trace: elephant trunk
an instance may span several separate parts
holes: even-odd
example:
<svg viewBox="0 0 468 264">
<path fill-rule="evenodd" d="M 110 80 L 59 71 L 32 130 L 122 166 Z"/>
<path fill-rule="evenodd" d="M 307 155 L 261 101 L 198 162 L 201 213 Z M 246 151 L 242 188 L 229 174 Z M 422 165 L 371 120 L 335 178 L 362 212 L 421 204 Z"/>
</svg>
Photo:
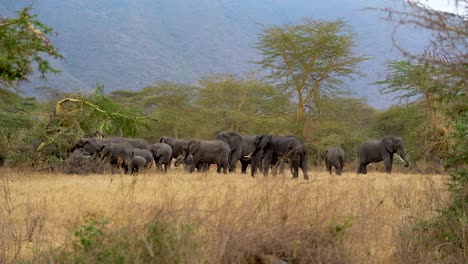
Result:
<svg viewBox="0 0 468 264">
<path fill-rule="evenodd" d="M 402 149 L 398 149 L 397 153 L 402 160 L 403 161 L 405 162 L 405 165 L 403 166 L 408 167 L 410 163 L 409 162 L 406 158 L 405 151 Z"/>
</svg>

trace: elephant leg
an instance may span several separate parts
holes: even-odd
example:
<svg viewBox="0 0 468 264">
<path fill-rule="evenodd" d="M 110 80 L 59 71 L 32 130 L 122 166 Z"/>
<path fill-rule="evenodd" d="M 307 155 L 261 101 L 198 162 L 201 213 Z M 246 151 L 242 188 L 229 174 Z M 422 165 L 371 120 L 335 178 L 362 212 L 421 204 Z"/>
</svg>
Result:
<svg viewBox="0 0 468 264">
<path fill-rule="evenodd" d="M 249 162 L 247 161 L 241 160 L 242 174 L 246 174 L 247 169 Z"/>
<path fill-rule="evenodd" d="M 293 169 L 293 177 L 291 178 L 296 179 L 298 178 L 298 173 L 299 169 L 298 171 L 299 167 L 298 166 L 294 166 Z"/>
<path fill-rule="evenodd" d="M 331 164 L 327 162 L 326 167 L 327 165 L 327 170 L 331 176 L 332 172 L 332 165 Z"/>
<path fill-rule="evenodd" d="M 197 162 L 194 158 L 191 163 L 189 168 L 189 172 L 192 173 L 195 171 L 195 167 L 198 162 L 198 160 Z"/>
<path fill-rule="evenodd" d="M 301 167 L 303 174 L 305 180 L 309 180 L 307 169 L 307 167 L 302 167 L 301 165 Z"/>
<path fill-rule="evenodd" d="M 284 175 L 284 171 L 285 163 L 287 163 L 283 160 L 282 159 L 279 163 L 278 168 L 279 166 L 279 173 L 282 175 Z"/>
<path fill-rule="evenodd" d="M 341 175 L 341 165 L 338 163 L 335 167 L 336 171 L 336 175 Z"/>
<path fill-rule="evenodd" d="M 268 175 L 268 172 L 271 164 L 272 158 L 270 157 L 265 157 L 263 161 L 263 175 L 266 176 Z"/>
<path fill-rule="evenodd" d="M 235 172 L 236 170 L 237 164 L 240 158 L 241 154 L 241 152 L 239 151 L 236 153 L 232 153 L 232 156 L 230 158 L 229 168 L 229 172 Z"/>
<path fill-rule="evenodd" d="M 223 174 L 227 174 L 229 169 L 230 172 L 231 171 L 230 168 L 229 162 L 228 164 L 227 162 L 223 164 Z"/>
<path fill-rule="evenodd" d="M 367 174 L 367 167 L 368 163 L 364 163 L 363 165 L 362 163 L 362 174 Z"/>
<path fill-rule="evenodd" d="M 391 156 L 384 158 L 384 163 L 386 171 L 386 173 L 391 174 L 393 161 L 393 157 Z"/>
</svg>

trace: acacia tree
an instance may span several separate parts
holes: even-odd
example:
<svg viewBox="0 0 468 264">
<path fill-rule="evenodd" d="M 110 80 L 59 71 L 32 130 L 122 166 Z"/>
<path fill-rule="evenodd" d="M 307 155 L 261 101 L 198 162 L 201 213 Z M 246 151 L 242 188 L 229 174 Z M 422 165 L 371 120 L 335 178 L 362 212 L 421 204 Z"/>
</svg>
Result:
<svg viewBox="0 0 468 264">
<path fill-rule="evenodd" d="M 294 25 L 288 24 L 277 26 L 265 27 L 259 37 L 257 48 L 263 59 L 257 62 L 263 70 L 269 71 L 267 78 L 284 91 L 292 92 L 297 103 L 297 107 L 295 124 L 299 128 L 304 122 L 306 103 L 315 114 L 320 113 L 321 103 L 321 96 L 337 94 L 339 87 L 343 82 L 344 78 L 353 78 L 357 73 L 356 68 L 357 64 L 366 58 L 355 55 L 353 51 L 355 35 L 343 21 L 322 21 L 306 19 L 300 24 Z"/>
<path fill-rule="evenodd" d="M 25 81 L 32 72 L 33 65 L 36 64 L 42 78 L 45 78 L 45 74 L 49 72 L 55 73 L 59 72 L 51 66 L 48 60 L 50 58 L 61 59 L 62 57 L 57 48 L 53 46 L 47 36 L 53 33 L 53 29 L 45 25 L 36 19 L 36 15 L 30 13 L 32 7 L 26 7 L 18 12 L 18 17 L 12 18 L 0 18 L 0 88 L 4 89 L 15 86 L 20 81 Z"/>
<path fill-rule="evenodd" d="M 289 98 L 281 94 L 276 93 L 276 89 L 269 84 L 258 80 L 252 77 L 240 78 L 233 75 L 214 75 L 206 77 L 199 81 L 201 86 L 198 92 L 197 99 L 194 103 L 198 110 L 198 122 L 205 125 L 199 130 L 206 130 L 205 136 L 213 136 L 213 134 L 222 130 L 237 131 L 244 133 L 258 133 L 266 131 L 280 133 L 291 133 L 286 125 L 290 122 L 290 117 L 291 111 Z"/>
</svg>

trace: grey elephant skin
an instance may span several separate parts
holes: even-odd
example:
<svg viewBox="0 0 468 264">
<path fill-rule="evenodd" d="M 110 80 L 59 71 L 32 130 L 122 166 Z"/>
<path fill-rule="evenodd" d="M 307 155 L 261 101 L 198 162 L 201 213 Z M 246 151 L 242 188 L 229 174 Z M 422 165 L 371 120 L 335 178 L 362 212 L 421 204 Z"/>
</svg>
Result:
<svg viewBox="0 0 468 264">
<path fill-rule="evenodd" d="M 159 143 L 164 143 L 169 145 L 172 149 L 172 155 L 171 160 L 172 158 L 176 159 L 180 155 L 184 155 L 184 148 L 188 145 L 189 141 L 190 140 L 178 139 L 173 138 L 169 137 L 163 136 L 161 137 L 160 138 Z"/>
<path fill-rule="evenodd" d="M 242 135 L 236 132 L 221 132 L 217 135 L 216 139 L 221 140 L 227 143 L 231 149 L 229 171 L 235 173 L 238 161 L 242 162 L 241 163 L 242 170 L 241 170 L 243 174 L 246 174 L 247 168 L 250 163 L 251 165 L 251 155 L 254 149 L 253 143 L 255 139 L 256 135 Z"/>
<path fill-rule="evenodd" d="M 151 151 L 146 149 L 134 148 L 134 156 L 140 156 L 144 158 L 146 162 L 145 161 L 144 168 L 150 168 L 152 165 L 154 161 L 154 159 L 153 155 Z"/>
<path fill-rule="evenodd" d="M 167 171 L 168 168 L 170 168 L 171 162 L 173 156 L 172 154 L 172 150 L 171 146 L 165 143 L 157 143 L 152 145 L 150 149 L 156 164 L 156 167 L 160 170 L 162 170 L 164 164 L 164 171 Z"/>
<path fill-rule="evenodd" d="M 186 154 L 182 154 L 177 157 L 174 163 L 174 167 L 175 165 L 176 167 L 182 164 L 183 164 L 184 168 L 184 169 L 189 170 L 190 168 L 191 162 L 193 161 L 193 157 L 192 157 L 188 160 L 187 161 L 188 152 L 184 153 Z M 195 166 L 198 172 L 204 172 L 209 170 L 210 164 L 210 163 L 200 161 Z"/>
<path fill-rule="evenodd" d="M 392 136 L 387 136 L 382 139 L 377 141 L 370 141 L 363 143 L 360 147 L 358 152 L 359 160 L 358 174 L 367 174 L 367 165 L 370 163 L 374 163 L 383 161 L 385 166 L 386 172 L 391 174 L 393 162 L 393 157 L 395 153 L 398 154 L 405 163 L 405 167 L 409 167 L 409 162 L 406 158 L 405 150 L 402 139 L 398 137 Z"/>
<path fill-rule="evenodd" d="M 343 170 L 345 158 L 345 154 L 344 150 L 340 147 L 330 147 L 332 148 L 327 148 L 325 152 L 325 163 L 328 171 L 331 176 L 332 172 L 332 167 L 335 167 L 336 173 L 336 175 L 341 175 Z"/>
<path fill-rule="evenodd" d="M 224 174 L 228 173 L 229 165 L 230 147 L 226 142 L 219 140 L 210 141 L 202 140 L 193 140 L 188 143 L 187 152 L 186 162 L 190 165 L 189 172 L 192 173 L 197 165 L 201 162 L 212 164 L 218 164 L 217 172 L 220 173 L 222 168 Z"/>
<path fill-rule="evenodd" d="M 308 180 L 307 165 L 307 154 L 305 146 L 295 137 L 285 137 L 274 135 L 258 135 L 254 141 L 254 148 L 251 173 L 252 177 L 255 175 L 259 160 L 262 160 L 263 166 L 263 175 L 267 177 L 270 167 L 282 162 L 286 159 L 290 161 L 293 178 L 298 178 L 298 174 L 299 168 L 301 168 L 305 179 Z"/>
<path fill-rule="evenodd" d="M 111 165 L 118 168 L 123 167 L 128 175 L 132 173 L 132 163 L 134 155 L 134 148 L 130 143 L 126 142 L 124 143 L 110 143 L 102 146 L 100 153 L 102 159 L 109 159 Z"/>
<path fill-rule="evenodd" d="M 132 174 L 135 173 L 140 173 L 146 168 L 147 160 L 142 156 L 141 156 L 138 155 L 133 157 L 131 167 L 132 165 L 132 171 L 131 169 Z"/>
</svg>

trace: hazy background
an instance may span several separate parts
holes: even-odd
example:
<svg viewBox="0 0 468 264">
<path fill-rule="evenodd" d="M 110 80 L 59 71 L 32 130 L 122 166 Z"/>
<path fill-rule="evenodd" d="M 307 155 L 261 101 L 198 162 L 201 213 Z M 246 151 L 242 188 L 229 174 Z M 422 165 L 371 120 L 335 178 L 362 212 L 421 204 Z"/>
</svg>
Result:
<svg viewBox="0 0 468 264">
<path fill-rule="evenodd" d="M 383 13 L 365 9 L 369 7 L 379 7 L 393 5 L 393 1 L 361 0 L 335 0 L 321 1 L 299 0 L 238 0 L 234 1 L 228 0 L 99 0 L 35 0 L 33 6 L 40 21 L 53 28 L 58 34 L 51 39 L 66 58 L 62 61 L 55 61 L 54 65 L 63 72 L 59 75 L 49 75 L 47 83 L 34 76 L 31 82 L 23 85 L 22 90 L 29 94 L 34 94 L 34 87 L 47 86 L 69 91 L 83 88 L 91 89 L 99 82 L 104 85 L 107 92 L 117 89 L 137 90 L 160 81 L 168 81 L 195 85 L 204 76 L 215 73 L 229 73 L 242 74 L 258 69 L 252 62 L 258 58 L 254 47 L 261 25 L 279 25 L 285 23 L 296 23 L 307 17 L 314 19 L 331 20 L 342 19 L 349 24 L 354 32 L 358 34 L 355 53 L 371 58 L 360 65 L 360 71 L 367 76 L 347 81 L 344 87 L 359 97 L 366 97 L 370 106 L 383 109 L 393 103 L 392 96 L 379 94 L 378 87 L 372 82 L 385 78 L 386 61 L 401 58 L 397 50 L 392 47 L 391 36 L 393 25 L 385 22 Z M 411 50 L 421 50 L 425 41 L 424 34 L 408 30 L 398 34 L 398 42 Z M 12 16 L 16 10 L 28 5 L 31 1 L 18 0 L 14 1 L 0 0 L 0 15 Z"/>
</svg>

